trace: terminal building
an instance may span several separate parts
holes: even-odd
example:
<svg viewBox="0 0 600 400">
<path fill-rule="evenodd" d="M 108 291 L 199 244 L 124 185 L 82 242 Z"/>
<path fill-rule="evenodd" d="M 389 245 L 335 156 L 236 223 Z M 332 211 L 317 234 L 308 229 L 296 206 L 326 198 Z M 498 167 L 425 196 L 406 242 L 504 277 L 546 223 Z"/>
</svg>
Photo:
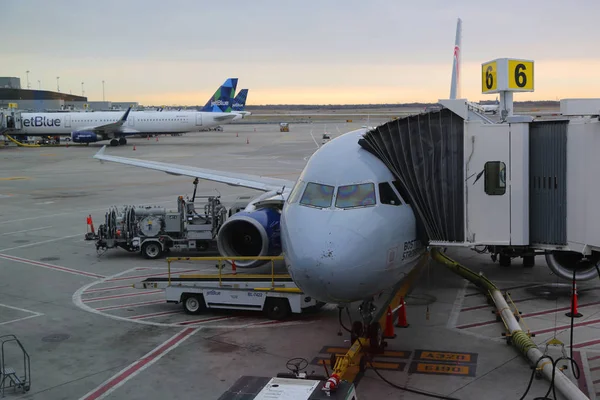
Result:
<svg viewBox="0 0 600 400">
<path fill-rule="evenodd" d="M 23 111 L 57 111 L 76 110 L 87 111 L 126 110 L 130 105 L 136 108 L 140 106 L 137 102 L 88 101 L 87 97 L 52 91 L 43 90 L 25 89 L 21 88 L 20 78 L 16 77 L 0 77 L 0 109 L 14 108 Z"/>
</svg>

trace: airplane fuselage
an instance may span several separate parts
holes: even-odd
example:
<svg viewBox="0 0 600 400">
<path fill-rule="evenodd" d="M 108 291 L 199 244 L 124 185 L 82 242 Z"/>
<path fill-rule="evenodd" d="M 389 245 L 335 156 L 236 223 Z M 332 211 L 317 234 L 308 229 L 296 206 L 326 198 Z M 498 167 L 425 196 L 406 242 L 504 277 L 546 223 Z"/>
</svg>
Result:
<svg viewBox="0 0 600 400">
<path fill-rule="evenodd" d="M 24 113 L 20 114 L 22 128 L 14 134 L 41 135 L 69 135 L 73 132 L 91 129 L 95 127 L 117 122 L 123 115 L 123 111 L 108 111 L 104 112 L 80 112 Z M 204 128 L 218 125 L 223 122 L 216 121 L 214 117 L 223 113 L 199 112 L 172 112 L 168 111 L 160 112 L 139 111 L 130 113 L 126 121 L 122 126 L 124 130 L 121 135 L 144 133 L 177 133 L 194 131 Z"/>
<path fill-rule="evenodd" d="M 281 240 L 288 270 L 297 285 L 309 296 L 324 302 L 345 304 L 371 297 L 399 282 L 416 266 L 425 249 L 417 238 L 415 217 L 411 206 L 405 203 L 393 185 L 394 177 L 386 166 L 376 157 L 360 147 L 358 141 L 365 128 L 342 135 L 323 146 L 311 157 L 284 206 L 281 219 Z M 390 198 L 396 198 L 391 205 Z"/>
</svg>

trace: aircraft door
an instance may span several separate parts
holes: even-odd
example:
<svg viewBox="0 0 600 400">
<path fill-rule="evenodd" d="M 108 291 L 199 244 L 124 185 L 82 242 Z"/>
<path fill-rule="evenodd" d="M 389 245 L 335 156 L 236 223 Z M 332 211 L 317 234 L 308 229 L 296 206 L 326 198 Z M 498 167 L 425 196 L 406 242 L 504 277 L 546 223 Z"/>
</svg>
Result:
<svg viewBox="0 0 600 400">
<path fill-rule="evenodd" d="M 65 115 L 65 127 L 70 128 L 71 126 L 71 116 L 69 115 Z"/>
<path fill-rule="evenodd" d="M 492 245 L 508 245 L 511 241 L 511 229 L 510 174 L 506 171 L 510 171 L 510 128 L 508 124 L 493 124 L 465 123 L 464 157 L 465 161 L 466 209 L 466 229 L 468 242 Z"/>
<path fill-rule="evenodd" d="M 196 126 L 202 126 L 202 115 L 201 113 L 197 113 L 196 116 Z"/>
</svg>

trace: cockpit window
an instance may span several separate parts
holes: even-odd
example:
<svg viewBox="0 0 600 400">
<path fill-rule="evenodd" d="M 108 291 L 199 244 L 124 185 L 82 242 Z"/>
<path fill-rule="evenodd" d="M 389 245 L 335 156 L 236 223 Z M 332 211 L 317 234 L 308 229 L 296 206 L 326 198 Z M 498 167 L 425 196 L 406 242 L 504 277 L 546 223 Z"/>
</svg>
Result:
<svg viewBox="0 0 600 400">
<path fill-rule="evenodd" d="M 316 207 L 323 208 L 327 208 L 331 206 L 333 195 L 334 187 L 332 186 L 315 183 L 311 182 L 306 185 L 306 188 L 300 201 L 300 204 Z"/>
<path fill-rule="evenodd" d="M 379 183 L 379 195 L 381 204 L 385 204 L 398 206 L 402 204 L 401 203 L 398 197 L 388 182 Z"/>
<path fill-rule="evenodd" d="M 366 183 L 364 184 L 360 184 L 341 186 L 338 189 L 336 200 L 336 207 L 341 208 L 350 208 L 372 206 L 376 204 L 375 197 L 374 183 Z"/>
<path fill-rule="evenodd" d="M 291 203 L 295 203 L 299 198 L 302 193 L 302 189 L 304 188 L 304 183 L 305 182 L 300 179 L 299 179 L 289 195 L 288 202 Z"/>
</svg>

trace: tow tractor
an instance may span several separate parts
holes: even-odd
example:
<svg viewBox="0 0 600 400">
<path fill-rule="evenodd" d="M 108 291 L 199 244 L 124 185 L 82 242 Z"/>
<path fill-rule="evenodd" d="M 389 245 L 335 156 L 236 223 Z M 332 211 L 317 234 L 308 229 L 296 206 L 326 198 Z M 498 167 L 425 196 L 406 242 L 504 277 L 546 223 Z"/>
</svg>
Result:
<svg viewBox="0 0 600 400">
<path fill-rule="evenodd" d="M 85 240 L 95 240 L 96 248 L 99 253 L 114 248 L 121 248 L 130 252 L 139 252 L 148 259 L 155 259 L 172 249 L 179 251 L 205 251 L 212 248 L 216 240 L 217 233 L 227 217 L 244 208 L 245 204 L 236 203 L 228 209 L 220 202 L 220 196 L 196 196 L 198 179 L 195 179 L 193 197 L 184 199 L 182 195 L 177 198 L 177 211 L 167 211 L 164 207 L 152 206 L 138 206 L 126 205 L 120 208 L 115 206 L 111 207 L 105 215 L 104 223 L 99 226 L 95 233 L 89 216 L 87 225 L 91 225 L 91 231 L 85 235 Z M 202 206 L 197 203 L 195 199 L 203 199 Z"/>
<path fill-rule="evenodd" d="M 168 277 L 150 277 L 132 286 L 138 289 L 161 289 L 165 291 L 166 302 L 175 304 L 182 303 L 185 313 L 192 314 L 199 314 L 208 309 L 248 310 L 263 311 L 269 319 L 283 320 L 292 313 L 299 313 L 319 309 L 326 303 L 318 302 L 303 293 L 296 285 L 288 274 L 275 274 L 275 261 L 282 261 L 284 256 L 268 257 L 181 257 L 167 258 L 168 266 Z M 175 261 L 218 261 L 219 274 L 186 274 L 173 277 L 171 271 L 171 264 Z M 271 273 L 257 274 L 238 274 L 235 270 L 235 261 L 250 260 L 262 260 L 271 262 Z M 221 271 L 226 262 L 231 262 L 233 273 L 227 273 Z"/>
</svg>

